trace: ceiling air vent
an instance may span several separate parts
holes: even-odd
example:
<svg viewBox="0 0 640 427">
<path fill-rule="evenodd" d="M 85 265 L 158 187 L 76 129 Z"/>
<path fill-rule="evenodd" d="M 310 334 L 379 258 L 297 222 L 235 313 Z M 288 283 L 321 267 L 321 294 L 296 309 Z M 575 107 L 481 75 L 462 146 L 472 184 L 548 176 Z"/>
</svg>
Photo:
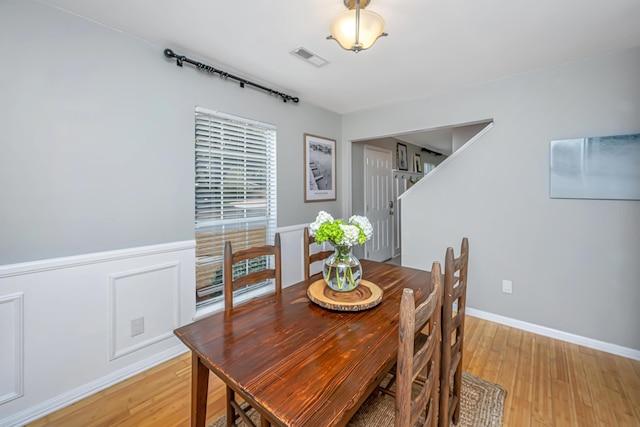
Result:
<svg viewBox="0 0 640 427">
<path fill-rule="evenodd" d="M 327 61 L 308 50 L 302 47 L 292 50 L 291 54 L 317 67 L 321 67 L 329 63 Z"/>
</svg>

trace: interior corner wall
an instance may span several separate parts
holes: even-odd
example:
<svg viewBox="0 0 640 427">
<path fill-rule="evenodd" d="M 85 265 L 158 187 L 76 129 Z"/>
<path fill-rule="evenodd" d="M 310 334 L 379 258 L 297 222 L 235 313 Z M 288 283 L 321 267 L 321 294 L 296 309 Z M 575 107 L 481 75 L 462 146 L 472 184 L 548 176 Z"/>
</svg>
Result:
<svg viewBox="0 0 640 427">
<path fill-rule="evenodd" d="M 636 308 L 640 297 L 640 201 L 549 199 L 549 142 L 558 139 L 637 133 L 640 129 L 640 47 L 611 53 L 536 72 L 515 76 L 450 93 L 397 105 L 348 114 L 343 117 L 343 139 L 353 140 L 417 129 L 434 128 L 492 117 L 495 121 L 492 129 L 413 187 L 411 192 L 402 201 L 402 253 L 404 265 L 429 269 L 433 260 L 444 261 L 445 247 L 452 246 L 459 252 L 461 237 L 468 236 L 470 243 L 468 306 L 486 312 L 640 351 L 640 311 Z M 513 281 L 513 294 L 501 292 L 502 279 Z"/>
<path fill-rule="evenodd" d="M 211 65 L 222 66 L 213 59 L 199 58 L 175 47 L 154 45 L 34 0 L 5 0 L 0 3 L 0 52 L 5 60 L 0 72 L 0 115 L 2 122 L 2 154 L 0 158 L 0 196 L 0 265 L 193 239 L 194 163 L 193 159 L 194 107 L 200 106 L 277 126 L 277 145 L 278 227 L 310 222 L 314 219 L 320 203 L 304 203 L 303 133 L 309 133 L 340 140 L 341 116 L 306 103 L 284 103 L 277 97 L 200 72 L 188 64 L 180 67 L 162 54 L 166 47 Z M 340 193 L 337 201 L 322 204 L 326 209 L 342 210 Z M 338 183 L 341 179 L 342 157 L 337 156 Z M 237 72 L 250 80 L 258 78 Z"/>
</svg>

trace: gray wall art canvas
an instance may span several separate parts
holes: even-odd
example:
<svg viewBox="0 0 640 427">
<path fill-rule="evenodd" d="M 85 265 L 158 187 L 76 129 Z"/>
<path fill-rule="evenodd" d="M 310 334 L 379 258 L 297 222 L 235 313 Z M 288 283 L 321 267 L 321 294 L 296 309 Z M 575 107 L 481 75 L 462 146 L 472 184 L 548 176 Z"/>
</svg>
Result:
<svg viewBox="0 0 640 427">
<path fill-rule="evenodd" d="M 550 198 L 557 198 L 640 200 L 640 134 L 614 136 L 596 137 L 551 141 L 550 148 Z"/>
</svg>

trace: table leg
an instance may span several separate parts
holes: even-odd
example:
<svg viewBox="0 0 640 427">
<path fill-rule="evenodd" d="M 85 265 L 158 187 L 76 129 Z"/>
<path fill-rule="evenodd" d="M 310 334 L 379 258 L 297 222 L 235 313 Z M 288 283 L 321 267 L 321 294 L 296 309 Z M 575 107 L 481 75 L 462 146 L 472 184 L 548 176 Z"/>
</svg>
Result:
<svg viewBox="0 0 640 427">
<path fill-rule="evenodd" d="M 191 427 L 205 427 L 208 388 L 209 370 L 201 361 L 199 357 L 192 350 L 192 379 L 191 402 Z"/>
<path fill-rule="evenodd" d="M 236 415 L 235 408 L 233 405 L 235 398 L 235 393 L 230 387 L 226 386 L 226 427 L 236 427 L 235 421 Z"/>
</svg>

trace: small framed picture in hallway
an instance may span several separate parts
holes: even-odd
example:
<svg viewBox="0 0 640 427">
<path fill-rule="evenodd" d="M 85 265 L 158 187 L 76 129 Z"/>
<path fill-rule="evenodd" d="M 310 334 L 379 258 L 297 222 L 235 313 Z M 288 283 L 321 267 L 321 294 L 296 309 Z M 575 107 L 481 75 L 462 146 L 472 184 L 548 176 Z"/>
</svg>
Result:
<svg viewBox="0 0 640 427">
<path fill-rule="evenodd" d="M 414 172 L 418 173 L 422 173 L 423 166 L 422 165 L 421 155 L 419 154 L 414 154 L 413 160 L 414 168 Z"/>
<path fill-rule="evenodd" d="M 309 134 L 304 134 L 304 176 L 305 180 L 304 187 L 305 189 L 304 194 L 305 202 L 328 201 L 336 200 L 336 142 L 335 140 Z"/>
<path fill-rule="evenodd" d="M 401 143 L 397 143 L 396 162 L 398 170 L 408 171 L 408 159 L 407 148 L 406 144 Z"/>
</svg>

